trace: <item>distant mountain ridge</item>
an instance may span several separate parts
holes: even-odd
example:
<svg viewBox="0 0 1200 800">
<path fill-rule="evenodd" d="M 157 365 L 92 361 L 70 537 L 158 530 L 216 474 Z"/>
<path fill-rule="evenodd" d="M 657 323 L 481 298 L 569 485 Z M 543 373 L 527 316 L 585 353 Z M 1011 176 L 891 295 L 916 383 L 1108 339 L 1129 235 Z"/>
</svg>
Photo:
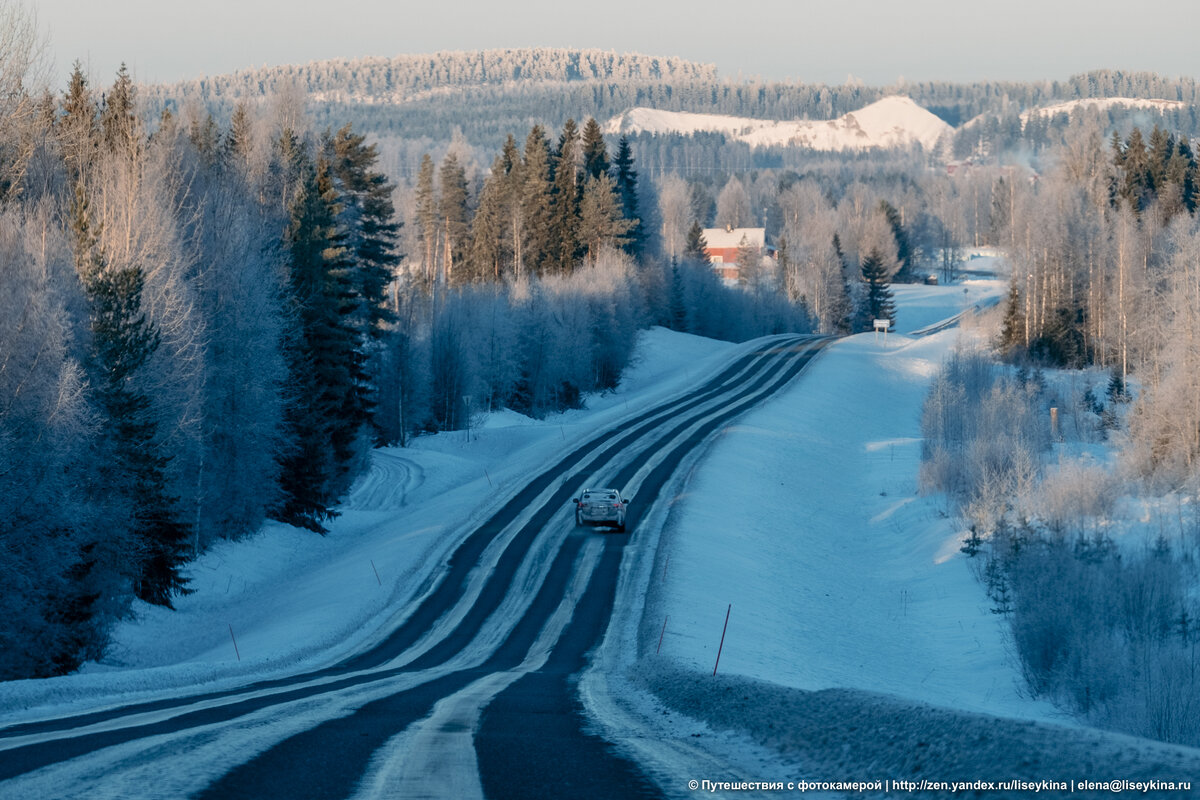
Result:
<svg viewBox="0 0 1200 800">
<path fill-rule="evenodd" d="M 212 113 L 219 124 L 228 125 L 236 104 L 306 94 L 313 129 L 351 124 L 361 133 L 407 141 L 424 150 L 461 136 L 484 151 L 497 151 L 509 135 L 523 136 L 534 122 L 555 131 L 569 118 L 607 120 L 639 108 L 662 115 L 677 113 L 741 118 L 757 132 L 747 140 L 713 129 L 691 126 L 712 147 L 715 138 L 760 152 L 787 147 L 771 140 L 794 142 L 810 149 L 856 152 L 855 142 L 872 137 L 863 110 L 889 97 L 900 94 L 960 131 L 971 128 L 972 135 L 955 137 L 955 157 L 965 157 L 982 146 L 982 136 L 1001 148 L 1015 146 L 1031 109 L 1060 107 L 1064 102 L 1100 115 L 1102 127 L 1128 124 L 1133 115 L 1159 111 L 1163 125 L 1185 135 L 1200 137 L 1200 82 L 1191 77 L 1168 78 L 1151 73 L 1100 70 L 1073 76 L 1065 81 L 955 83 L 944 81 L 900 82 L 884 88 L 855 84 L 833 85 L 721 78 L 715 66 L 676 58 L 591 49 L 527 48 L 444 52 L 383 58 L 334 59 L 306 64 L 257 68 L 180 83 L 139 86 L 147 120 L 194 103 Z M 834 135 L 817 124 L 788 132 L 782 121 L 816 120 L 828 124 L 852 114 L 863 132 Z M 1058 135 L 1054 115 L 1041 112 L 1025 146 L 1036 149 Z M 1170 103 L 1131 109 L 1130 104 L 1108 102 L 1117 98 Z"/>
</svg>

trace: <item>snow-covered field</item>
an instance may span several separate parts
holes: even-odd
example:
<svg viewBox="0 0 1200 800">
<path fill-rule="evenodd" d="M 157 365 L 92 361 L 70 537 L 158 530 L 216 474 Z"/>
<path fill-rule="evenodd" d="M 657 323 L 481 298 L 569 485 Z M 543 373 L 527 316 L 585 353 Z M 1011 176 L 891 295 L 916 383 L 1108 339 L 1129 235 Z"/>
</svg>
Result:
<svg viewBox="0 0 1200 800">
<path fill-rule="evenodd" d="M 648 607 L 655 641 L 666 619 L 661 652 L 689 670 L 712 672 L 727 610 L 732 606 L 719 671 L 810 690 L 852 686 L 959 709 L 1030 718 L 1055 717 L 1050 706 L 1023 698 L 1005 645 L 1002 619 L 989 611 L 988 601 L 958 550 L 962 533 L 944 511 L 944 499 L 920 497 L 916 486 L 921 444 L 920 413 L 928 382 L 962 334 L 956 327 L 924 338 L 862 334 L 834 343 L 800 381 L 726 430 L 695 470 L 666 527 Z M 957 286 L 898 287 L 898 329 L 921 327 L 1004 290 L 1003 282 L 992 280 Z"/>
<path fill-rule="evenodd" d="M 648 132 L 658 134 L 675 133 L 718 132 L 756 147 L 777 146 L 798 146 L 825 151 L 902 147 L 917 143 L 931 150 L 944 135 L 953 131 L 951 126 L 907 97 L 890 96 L 833 120 L 801 120 L 779 121 L 736 117 L 724 115 L 666 111 L 642 107 L 634 108 L 610 120 L 605 127 L 609 134 Z"/>
</svg>

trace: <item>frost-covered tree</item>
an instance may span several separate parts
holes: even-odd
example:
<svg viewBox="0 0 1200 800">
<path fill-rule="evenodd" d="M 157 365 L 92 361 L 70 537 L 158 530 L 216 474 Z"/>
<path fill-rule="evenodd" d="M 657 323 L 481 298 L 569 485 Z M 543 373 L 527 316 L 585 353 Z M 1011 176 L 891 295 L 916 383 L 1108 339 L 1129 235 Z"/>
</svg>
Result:
<svg viewBox="0 0 1200 800">
<path fill-rule="evenodd" d="M 668 175 L 659 182 L 658 189 L 659 216 L 661 220 L 660 240 L 661 244 L 661 254 L 671 262 L 683 257 L 686 246 L 688 229 L 692 220 L 687 185 L 684 180 L 675 175 Z"/>
<path fill-rule="evenodd" d="M 751 226 L 754 221 L 754 216 L 752 211 L 750 197 L 743 183 L 736 177 L 731 177 L 722 189 L 717 199 L 716 222 L 717 226 L 737 228 Z"/>
</svg>

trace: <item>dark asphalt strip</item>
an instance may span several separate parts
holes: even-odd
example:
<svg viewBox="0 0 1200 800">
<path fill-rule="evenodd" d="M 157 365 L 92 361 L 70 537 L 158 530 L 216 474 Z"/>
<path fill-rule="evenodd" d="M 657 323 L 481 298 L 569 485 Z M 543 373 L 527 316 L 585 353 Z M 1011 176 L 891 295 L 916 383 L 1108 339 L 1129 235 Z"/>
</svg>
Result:
<svg viewBox="0 0 1200 800">
<path fill-rule="evenodd" d="M 484 675 L 516 668 L 562 600 L 583 537 L 568 536 L 537 595 L 504 644 L 481 667 L 462 671 L 369 703 L 346 717 L 331 720 L 291 737 L 234 769 L 196 796 L 200 800 L 227 798 L 337 798 L 351 795 L 367 771 L 372 756 L 387 740 L 431 713 L 434 705 Z M 571 694 L 564 688 L 568 675 L 581 669 L 585 656 L 603 632 L 611 612 L 621 553 L 628 536 L 617 536 L 607 541 L 605 554 L 543 672 L 556 673 L 563 683 L 563 691 L 551 695 Z M 731 399 L 730 410 L 704 425 L 652 471 L 653 497 L 670 476 L 679 457 L 751 403 L 747 398 L 773 380 L 772 393 L 792 378 L 812 356 L 806 354 L 787 370 L 782 378 L 767 370 Z M 568 740 L 573 748 L 587 751 L 573 754 L 573 760 L 593 766 L 596 776 L 606 772 L 625 796 L 635 784 L 656 797 L 657 793 L 632 764 L 608 752 L 607 744 L 596 737 L 581 734 Z M 619 474 L 626 483 L 655 451 L 648 447 Z M 566 485 L 536 515 L 556 513 L 572 490 Z M 658 439 L 665 444 L 695 422 L 685 419 Z M 527 676 L 516 681 L 518 685 L 548 688 Z M 555 734 L 537 737 L 554 748 Z M 547 521 L 535 518 L 527 528 L 541 527 Z M 516 796 L 539 797 L 558 795 L 533 793 Z M 560 720 L 545 719 L 546 724 L 562 726 Z M 450 655 L 462 648 L 455 644 Z"/>
<path fill-rule="evenodd" d="M 612 798 L 661 798 L 661 790 L 608 742 L 587 730 L 589 723 L 575 689 L 579 673 L 585 668 L 588 655 L 600 641 L 611 617 L 626 534 L 609 538 L 605 555 L 574 618 L 542 668 L 522 678 L 501 693 L 485 708 L 475 740 L 482 785 L 489 800 L 562 797 Z M 637 509 L 646 509 L 656 501 L 683 456 L 701 444 L 708 436 L 755 404 L 744 399 L 728 412 L 702 425 L 651 470 L 637 491 Z M 770 389 L 771 396 L 797 376 L 819 350 L 819 344 L 796 361 Z M 623 467 L 613 484 L 625 488 L 641 467 L 642 460 Z M 684 424 L 670 434 L 683 433 Z"/>
<path fill-rule="evenodd" d="M 431 713 L 435 704 L 480 678 L 518 667 L 534 644 L 549 614 L 526 614 L 496 652 L 480 667 L 458 671 L 417 687 L 366 703 L 348 716 L 329 720 L 279 743 L 262 754 L 230 771 L 194 797 L 200 800 L 283 798 L 294 800 L 341 798 L 350 796 L 366 772 L 371 756 L 392 737 Z M 533 602 L 534 608 L 557 608 L 567 590 L 584 538 L 569 537 L 557 554 L 554 564 Z"/>
</svg>

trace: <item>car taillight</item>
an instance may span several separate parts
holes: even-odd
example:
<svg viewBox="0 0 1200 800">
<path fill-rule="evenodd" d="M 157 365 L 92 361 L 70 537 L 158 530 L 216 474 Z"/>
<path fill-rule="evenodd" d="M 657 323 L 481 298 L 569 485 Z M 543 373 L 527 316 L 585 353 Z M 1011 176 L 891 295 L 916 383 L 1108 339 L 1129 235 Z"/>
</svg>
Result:
<svg viewBox="0 0 1200 800">
<path fill-rule="evenodd" d="M 618 502 L 619 503 L 614 503 L 613 506 L 615 508 L 619 508 L 623 505 L 622 504 Z"/>
</svg>

